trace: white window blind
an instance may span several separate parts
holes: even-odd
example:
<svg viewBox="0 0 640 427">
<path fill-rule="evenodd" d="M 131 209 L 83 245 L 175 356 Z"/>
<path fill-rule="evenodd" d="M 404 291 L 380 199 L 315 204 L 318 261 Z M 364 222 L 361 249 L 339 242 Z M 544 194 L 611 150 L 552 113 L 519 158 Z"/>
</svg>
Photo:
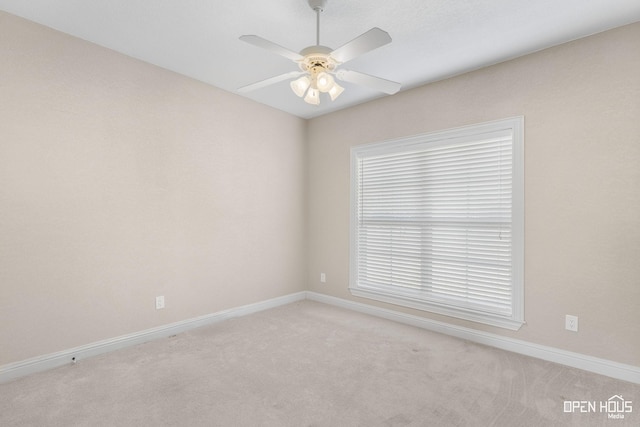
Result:
<svg viewBox="0 0 640 427">
<path fill-rule="evenodd" d="M 355 147 L 352 151 L 351 291 L 355 294 L 509 328 L 516 329 L 522 324 L 522 181 L 522 117 L 376 144 Z"/>
</svg>

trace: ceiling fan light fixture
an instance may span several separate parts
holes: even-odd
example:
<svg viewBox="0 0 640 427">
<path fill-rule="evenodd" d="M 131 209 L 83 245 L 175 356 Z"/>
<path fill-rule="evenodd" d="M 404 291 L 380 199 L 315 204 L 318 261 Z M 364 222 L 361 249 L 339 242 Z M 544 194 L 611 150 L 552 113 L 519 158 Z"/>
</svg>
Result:
<svg viewBox="0 0 640 427">
<path fill-rule="evenodd" d="M 331 90 L 335 84 L 333 77 L 329 73 L 325 72 L 322 72 L 317 75 L 317 87 L 320 91 L 325 93 Z"/>
<path fill-rule="evenodd" d="M 339 85 L 334 81 L 334 83 L 330 90 L 328 92 L 332 101 L 334 101 L 344 90 L 344 88 Z"/>
<path fill-rule="evenodd" d="M 295 80 L 290 83 L 291 88 L 295 94 L 299 97 L 303 97 L 305 93 L 309 87 L 311 83 L 311 81 L 309 77 L 305 75 Z"/>
<path fill-rule="evenodd" d="M 319 92 L 318 88 L 310 87 L 304 99 L 304 101 L 310 104 L 315 105 L 319 105 L 320 103 L 320 99 Z"/>
</svg>

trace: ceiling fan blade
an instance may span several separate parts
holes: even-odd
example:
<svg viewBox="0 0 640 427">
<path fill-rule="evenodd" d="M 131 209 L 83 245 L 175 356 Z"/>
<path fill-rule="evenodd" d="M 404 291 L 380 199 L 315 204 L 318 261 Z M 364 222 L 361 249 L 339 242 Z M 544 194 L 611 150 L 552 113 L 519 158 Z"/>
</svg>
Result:
<svg viewBox="0 0 640 427">
<path fill-rule="evenodd" d="M 303 56 L 297 53 L 283 47 L 277 44 L 255 35 L 244 35 L 238 38 L 245 42 L 264 49 L 268 50 L 272 52 L 280 55 L 293 61 L 299 61 L 303 59 Z"/>
<path fill-rule="evenodd" d="M 335 74 L 338 79 L 349 82 L 368 87 L 390 95 L 397 93 L 401 87 L 401 84 L 396 82 L 358 72 L 344 69 L 339 69 Z"/>
<path fill-rule="evenodd" d="M 295 71 L 269 78 L 255 83 L 247 85 L 237 89 L 237 92 L 244 93 L 259 89 L 285 80 L 294 78 L 304 73 L 301 71 Z"/>
<path fill-rule="evenodd" d="M 391 42 L 392 40 L 388 33 L 376 27 L 375 27 L 366 32 L 336 49 L 331 53 L 331 57 L 340 63 L 344 63 L 354 58 Z"/>
</svg>

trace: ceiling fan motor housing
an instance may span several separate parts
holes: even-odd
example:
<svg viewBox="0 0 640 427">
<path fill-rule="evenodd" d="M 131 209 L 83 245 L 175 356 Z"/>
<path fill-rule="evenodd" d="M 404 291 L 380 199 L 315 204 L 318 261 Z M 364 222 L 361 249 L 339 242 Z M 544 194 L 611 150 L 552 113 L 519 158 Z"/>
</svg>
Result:
<svg viewBox="0 0 640 427">
<path fill-rule="evenodd" d="M 328 72 L 334 71 L 337 65 L 336 61 L 330 56 L 332 49 L 324 46 L 311 46 L 302 50 L 300 53 L 304 58 L 298 63 L 301 70 L 311 73 L 312 75 L 323 71 Z"/>
</svg>

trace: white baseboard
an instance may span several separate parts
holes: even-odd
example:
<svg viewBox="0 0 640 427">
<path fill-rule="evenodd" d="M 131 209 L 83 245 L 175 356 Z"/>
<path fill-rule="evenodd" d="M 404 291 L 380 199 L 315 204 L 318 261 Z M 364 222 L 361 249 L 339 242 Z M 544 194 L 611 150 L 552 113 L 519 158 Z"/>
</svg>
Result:
<svg viewBox="0 0 640 427">
<path fill-rule="evenodd" d="M 79 360 L 151 341 L 160 338 L 164 338 L 196 328 L 209 325 L 229 319 L 246 315 L 273 308 L 306 299 L 306 291 L 296 293 L 218 312 L 130 334 L 92 343 L 74 348 L 29 359 L 11 364 L 0 366 L 0 384 L 13 379 L 54 368 L 69 364 Z"/>
<path fill-rule="evenodd" d="M 24 376 L 65 365 L 79 360 L 176 334 L 192 329 L 209 325 L 229 319 L 247 315 L 306 299 L 328 304 L 414 326 L 509 351 L 565 365 L 618 379 L 640 384 L 640 367 L 620 363 L 515 339 L 420 317 L 378 307 L 308 291 L 304 291 L 280 297 L 158 327 L 49 354 L 10 364 L 0 366 L 0 383 Z"/>
<path fill-rule="evenodd" d="M 308 291 L 305 295 L 307 299 L 332 305 L 418 327 L 501 349 L 580 369 L 591 372 L 634 383 L 640 384 L 640 367 L 633 366 L 546 346 L 536 344 L 524 341 L 433 320 L 356 302 Z"/>
</svg>

